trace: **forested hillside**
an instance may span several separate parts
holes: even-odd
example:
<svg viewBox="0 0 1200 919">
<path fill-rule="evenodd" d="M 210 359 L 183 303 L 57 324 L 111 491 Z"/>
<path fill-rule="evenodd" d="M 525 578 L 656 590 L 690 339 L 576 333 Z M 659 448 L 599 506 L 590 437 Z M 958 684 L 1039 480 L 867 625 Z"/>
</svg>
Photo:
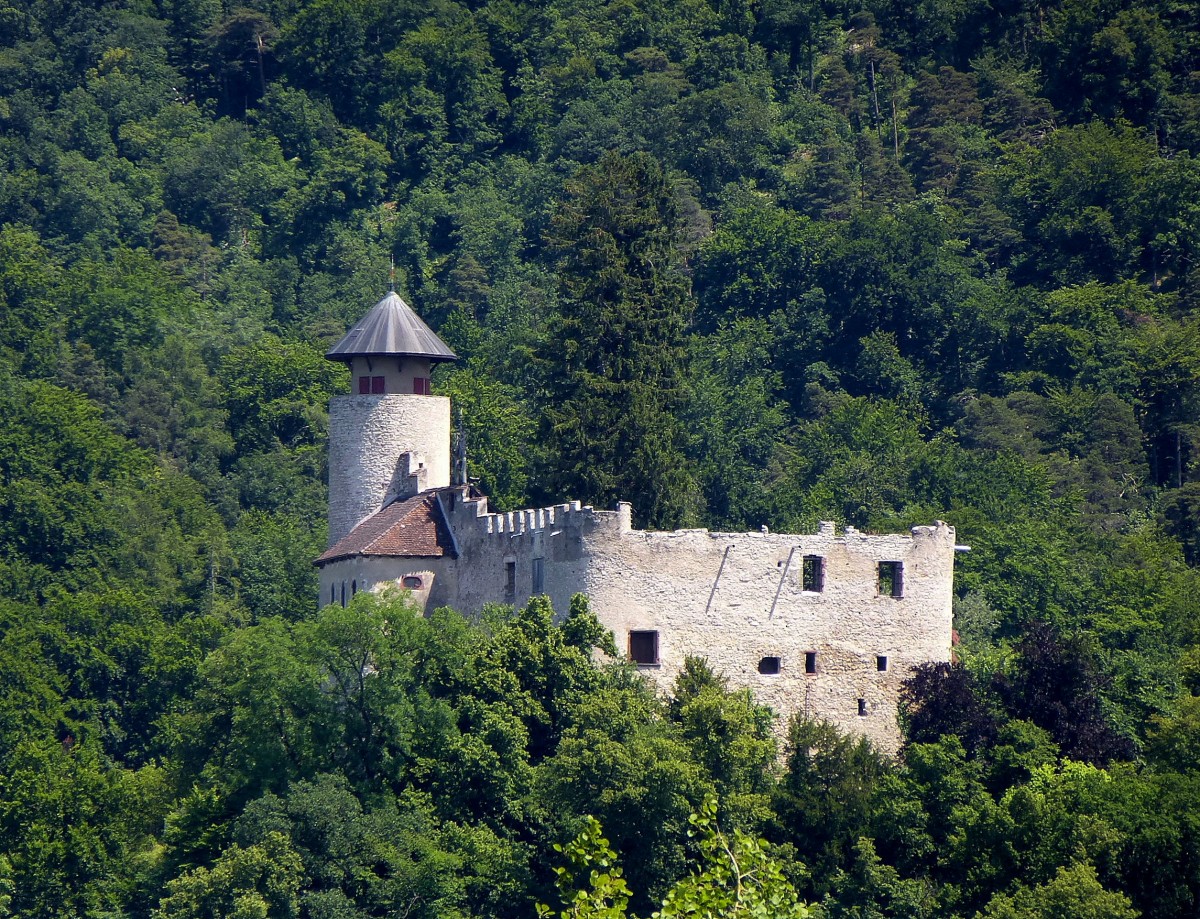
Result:
<svg viewBox="0 0 1200 919">
<path fill-rule="evenodd" d="M 1200 910 L 1200 11 L 1191 3 L 832 0 L 21 0 L 0 13 L 0 916 L 45 917 L 526 917 L 557 900 L 556 872 L 601 821 L 644 917 L 705 853 L 706 798 L 718 794 L 718 824 L 767 838 L 767 858 L 818 912 L 834 917 L 1194 917 Z M 312 560 L 324 547 L 326 402 L 347 383 L 322 352 L 384 293 L 393 257 L 399 290 L 462 357 L 434 380 L 463 409 L 474 472 L 497 508 L 558 500 L 633 501 L 638 525 L 808 531 L 822 518 L 881 532 L 943 518 L 958 527 L 957 664 L 915 674 L 906 698 L 908 744 L 899 763 L 803 721 L 779 760 L 768 714 L 695 662 L 670 701 L 655 699 L 626 668 L 593 669 L 586 654 L 606 641 L 582 604 L 559 626 L 545 607 L 416 619 L 398 598 L 318 611 Z"/>
</svg>

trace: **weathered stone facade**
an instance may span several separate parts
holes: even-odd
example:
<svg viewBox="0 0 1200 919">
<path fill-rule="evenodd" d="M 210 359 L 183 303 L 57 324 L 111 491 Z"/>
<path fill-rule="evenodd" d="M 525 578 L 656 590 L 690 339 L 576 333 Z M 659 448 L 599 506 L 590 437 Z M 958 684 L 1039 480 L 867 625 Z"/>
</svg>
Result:
<svg viewBox="0 0 1200 919">
<path fill-rule="evenodd" d="M 536 592 L 549 595 L 557 610 L 565 611 L 573 593 L 587 593 L 598 618 L 615 633 L 619 649 L 638 654 L 633 643 L 654 641 L 654 658 L 638 668 L 664 690 L 670 687 L 688 654 L 703 656 L 735 686 L 750 686 L 758 698 L 784 716 L 799 712 L 830 721 L 844 731 L 867 736 L 886 751 L 899 744 L 896 709 L 900 684 L 914 664 L 950 659 L 954 529 L 944 524 L 914 528 L 910 534 L 874 536 L 824 523 L 817 534 L 715 533 L 704 530 L 653 532 L 632 529 L 628 504 L 608 512 L 572 504 L 506 514 L 487 513 L 486 498 L 472 498 L 465 486 L 440 490 L 435 497 L 452 533 L 454 555 L 437 558 L 356 556 L 327 563 L 321 571 L 322 602 L 338 601 L 344 589 L 378 589 L 416 576 L 414 598 L 424 606 L 474 611 L 489 602 L 521 604 Z"/>
<path fill-rule="evenodd" d="M 416 488 L 439 488 L 450 484 L 450 399 L 424 395 L 341 395 L 331 400 L 329 418 L 329 536 L 331 544 L 348 534 L 355 526 L 396 497 L 412 494 Z"/>
</svg>

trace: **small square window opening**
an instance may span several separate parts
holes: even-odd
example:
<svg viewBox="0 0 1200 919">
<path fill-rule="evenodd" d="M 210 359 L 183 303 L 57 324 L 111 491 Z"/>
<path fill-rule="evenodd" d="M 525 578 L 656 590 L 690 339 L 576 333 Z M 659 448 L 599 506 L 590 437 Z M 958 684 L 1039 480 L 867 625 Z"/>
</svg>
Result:
<svg viewBox="0 0 1200 919">
<path fill-rule="evenodd" d="M 817 653 L 809 651 L 805 653 L 805 673 L 810 674 L 815 674 L 817 671 Z"/>
<path fill-rule="evenodd" d="M 765 675 L 778 675 L 781 670 L 781 658 L 777 656 L 768 656 L 762 658 L 758 665 L 758 673 Z"/>
<path fill-rule="evenodd" d="M 629 631 L 629 656 L 630 660 L 640 665 L 655 665 L 659 664 L 658 647 L 658 632 L 655 630 Z"/>
<path fill-rule="evenodd" d="M 898 561 L 883 561 L 878 563 L 878 591 L 881 596 L 888 596 L 900 599 L 903 595 L 903 563 Z"/>
</svg>

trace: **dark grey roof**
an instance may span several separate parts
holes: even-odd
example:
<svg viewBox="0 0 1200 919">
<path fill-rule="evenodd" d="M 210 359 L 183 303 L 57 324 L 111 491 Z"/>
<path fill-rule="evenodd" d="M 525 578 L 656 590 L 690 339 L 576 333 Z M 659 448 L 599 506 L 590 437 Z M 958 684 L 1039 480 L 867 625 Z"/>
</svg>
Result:
<svg viewBox="0 0 1200 919">
<path fill-rule="evenodd" d="M 393 290 L 376 304 L 326 355 L 329 360 L 347 361 L 356 356 L 379 356 L 396 355 L 424 357 L 434 362 L 456 360 L 457 356 L 416 314 Z"/>
</svg>

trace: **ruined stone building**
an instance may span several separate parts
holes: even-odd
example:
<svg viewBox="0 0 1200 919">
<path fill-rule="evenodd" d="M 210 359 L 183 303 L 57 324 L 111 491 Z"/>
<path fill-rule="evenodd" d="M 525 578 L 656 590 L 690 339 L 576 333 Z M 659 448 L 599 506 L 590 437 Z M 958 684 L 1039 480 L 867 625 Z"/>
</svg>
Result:
<svg viewBox="0 0 1200 919">
<path fill-rule="evenodd" d="M 580 591 L 631 661 L 663 689 L 669 688 L 688 654 L 702 656 L 734 686 L 746 686 L 783 717 L 802 711 L 894 751 L 898 745 L 897 704 L 900 685 L 915 664 L 950 660 L 954 529 L 942 522 L 894 535 L 870 535 L 824 522 L 814 534 L 718 533 L 700 529 L 660 532 L 633 529 L 629 504 L 603 511 L 577 502 L 500 514 L 489 512 L 487 498 L 469 484 L 451 481 L 451 401 L 430 393 L 431 366 L 457 357 L 394 291 L 381 300 L 326 356 L 350 368 L 351 393 L 331 399 L 329 426 L 329 548 L 318 560 L 322 603 L 345 603 L 358 591 L 399 584 L 424 608 L 449 606 L 468 614 L 489 602 L 523 604 L 530 596 L 546 594 L 560 613 Z"/>
</svg>

